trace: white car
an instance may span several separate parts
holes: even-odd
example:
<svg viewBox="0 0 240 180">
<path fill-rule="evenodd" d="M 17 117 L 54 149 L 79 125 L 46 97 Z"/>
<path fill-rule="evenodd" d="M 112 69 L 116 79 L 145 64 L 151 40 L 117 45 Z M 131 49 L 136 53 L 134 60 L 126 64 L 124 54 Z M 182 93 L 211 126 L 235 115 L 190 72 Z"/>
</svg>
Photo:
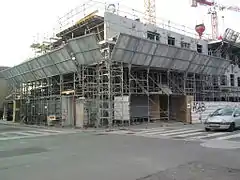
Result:
<svg viewBox="0 0 240 180">
<path fill-rule="evenodd" d="M 209 115 L 205 122 L 204 123 L 205 129 L 206 131 L 223 129 L 223 130 L 234 131 L 235 129 L 240 127 L 240 108 L 226 107 L 227 108 L 222 108 L 218 109 Z"/>
</svg>

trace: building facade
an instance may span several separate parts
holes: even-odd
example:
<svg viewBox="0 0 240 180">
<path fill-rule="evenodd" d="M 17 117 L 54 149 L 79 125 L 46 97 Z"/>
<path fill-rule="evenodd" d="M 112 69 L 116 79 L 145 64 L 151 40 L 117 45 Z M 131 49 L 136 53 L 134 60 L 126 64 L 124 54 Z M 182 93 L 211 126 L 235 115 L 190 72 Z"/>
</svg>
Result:
<svg viewBox="0 0 240 180">
<path fill-rule="evenodd" d="M 8 84 L 6 79 L 5 79 L 3 74 L 0 73 L 0 119 L 2 119 L 3 115 L 4 107 L 4 103 L 5 99 L 9 93 L 9 84 Z M 2 71 L 8 68 L 8 67 L 1 66 L 0 69 L 0 71 Z"/>
<path fill-rule="evenodd" d="M 198 101 L 239 101 L 239 88 L 238 84 L 239 74 L 236 58 L 239 49 L 227 38 L 210 46 L 208 41 L 199 39 L 162 27 L 141 22 L 141 18 L 122 16 L 117 12 L 106 12 L 102 15 L 93 14 L 85 17 L 72 26 L 65 29 L 57 34 L 58 39 L 49 46 L 49 50 L 41 55 L 2 72 L 5 77 L 15 89 L 13 99 L 15 103 L 14 116 L 20 121 L 33 124 L 46 124 L 50 121 L 67 126 L 99 126 L 128 125 L 136 121 L 169 120 L 177 120 L 191 123 L 191 110 L 193 102 Z M 228 29 L 226 37 L 233 31 Z M 229 50 L 236 48 L 234 52 Z"/>
</svg>

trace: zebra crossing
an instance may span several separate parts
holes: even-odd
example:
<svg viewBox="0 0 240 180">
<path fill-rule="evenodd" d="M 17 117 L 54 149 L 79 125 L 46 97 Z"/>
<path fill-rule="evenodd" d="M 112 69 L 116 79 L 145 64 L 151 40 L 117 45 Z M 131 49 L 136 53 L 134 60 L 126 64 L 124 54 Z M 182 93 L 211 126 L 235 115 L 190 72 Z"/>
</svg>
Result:
<svg viewBox="0 0 240 180">
<path fill-rule="evenodd" d="M 239 141 L 240 143 L 240 131 L 228 132 L 224 131 L 216 132 L 207 132 L 203 129 L 205 128 L 188 127 L 176 128 L 161 127 L 157 128 L 144 129 L 132 130 L 122 130 L 109 132 L 108 134 L 128 135 L 135 136 L 140 136 L 150 138 L 168 138 L 180 140 L 193 141 L 199 141 L 218 140 L 222 140 Z"/>
<path fill-rule="evenodd" d="M 56 135 L 65 134 L 73 133 L 72 131 L 60 130 L 41 129 L 23 129 L 25 130 L 17 131 L 10 131 L 0 132 L 0 141 L 13 140 L 19 139 L 30 138 L 40 137 Z"/>
</svg>

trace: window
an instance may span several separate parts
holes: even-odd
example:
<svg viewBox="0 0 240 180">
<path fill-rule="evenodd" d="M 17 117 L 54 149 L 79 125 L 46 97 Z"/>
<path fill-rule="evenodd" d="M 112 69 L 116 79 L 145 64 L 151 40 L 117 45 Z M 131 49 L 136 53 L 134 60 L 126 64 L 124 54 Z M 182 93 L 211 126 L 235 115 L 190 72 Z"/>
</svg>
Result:
<svg viewBox="0 0 240 180">
<path fill-rule="evenodd" d="M 175 43 L 175 38 L 173 37 L 168 36 L 168 43 L 169 45 L 173 45 L 174 47 Z"/>
<path fill-rule="evenodd" d="M 222 109 L 217 109 L 213 114 L 212 112 L 211 116 L 231 116 L 233 114 L 234 110 L 233 108 L 220 108 Z"/>
<path fill-rule="evenodd" d="M 235 81 L 234 75 L 235 74 L 230 74 L 230 84 L 231 86 L 235 86 L 235 82 L 234 79 Z"/>
<path fill-rule="evenodd" d="M 197 51 L 198 53 L 202 53 L 202 45 L 198 44 L 197 45 Z"/>
<path fill-rule="evenodd" d="M 222 86 L 226 86 L 227 84 L 227 76 L 225 75 L 221 75 L 220 78 L 220 85 Z"/>
<path fill-rule="evenodd" d="M 190 49 L 190 43 L 189 43 L 182 41 L 181 42 L 181 46 L 182 48 L 186 48 Z"/>
<path fill-rule="evenodd" d="M 208 50 L 208 54 L 209 56 L 213 56 L 213 51 L 212 50 Z"/>
<path fill-rule="evenodd" d="M 218 86 L 219 85 L 219 81 L 218 76 L 213 76 L 213 86 Z"/>
<path fill-rule="evenodd" d="M 240 87 L 240 77 L 237 78 L 238 87 Z"/>
<path fill-rule="evenodd" d="M 147 31 L 147 39 L 158 41 L 160 40 L 160 34 L 158 33 L 153 32 L 149 31 Z"/>
<path fill-rule="evenodd" d="M 234 115 L 238 117 L 240 114 L 240 109 L 236 109 L 234 113 Z"/>
<path fill-rule="evenodd" d="M 151 33 L 147 32 L 147 39 L 154 40 L 154 35 Z"/>
<path fill-rule="evenodd" d="M 231 68 L 231 73 L 234 73 L 234 65 L 232 63 Z"/>
</svg>

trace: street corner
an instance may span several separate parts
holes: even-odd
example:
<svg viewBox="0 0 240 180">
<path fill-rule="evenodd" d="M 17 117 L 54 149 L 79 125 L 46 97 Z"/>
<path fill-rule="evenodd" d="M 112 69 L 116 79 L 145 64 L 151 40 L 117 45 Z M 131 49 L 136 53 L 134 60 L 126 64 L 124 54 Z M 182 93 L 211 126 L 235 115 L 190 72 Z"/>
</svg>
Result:
<svg viewBox="0 0 240 180">
<path fill-rule="evenodd" d="M 160 179 L 169 180 L 184 180 L 188 179 L 191 180 L 217 180 L 215 179 L 222 180 L 239 180 L 240 174 L 240 170 L 238 169 L 234 169 L 214 164 L 210 164 L 198 161 L 194 162 L 191 162 L 177 166 L 177 167 L 166 169 L 168 170 L 161 171 L 157 173 L 148 175 L 148 176 L 137 179 L 138 180 L 162 180 Z"/>
</svg>

